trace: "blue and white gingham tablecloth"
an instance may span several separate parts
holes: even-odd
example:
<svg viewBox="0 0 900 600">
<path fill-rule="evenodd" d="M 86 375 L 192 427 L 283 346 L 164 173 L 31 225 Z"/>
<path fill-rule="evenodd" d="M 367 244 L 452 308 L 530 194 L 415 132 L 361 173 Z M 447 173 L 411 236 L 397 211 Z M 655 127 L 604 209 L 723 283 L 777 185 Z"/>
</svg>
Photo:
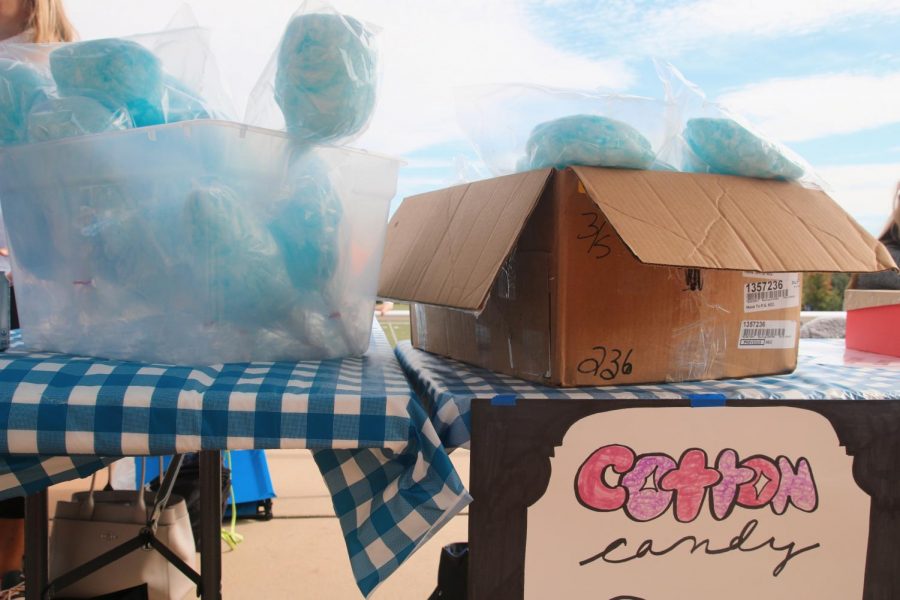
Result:
<svg viewBox="0 0 900 600">
<path fill-rule="evenodd" d="M 528 382 L 434 355 L 415 349 L 407 341 L 399 344 L 395 352 L 409 379 L 422 398 L 445 448 L 470 447 L 470 407 L 472 399 L 511 396 L 520 399 L 680 399 L 703 394 L 717 394 L 729 399 L 900 399 L 900 359 L 844 349 L 844 340 L 825 340 L 801 339 L 797 370 L 788 375 L 738 379 L 646 385 L 581 388 L 554 388 Z"/>
<path fill-rule="evenodd" d="M 249 363 L 196 367 L 153 365 L 25 351 L 16 337 L 12 349 L 0 355 L 0 499 L 37 492 L 56 482 L 82 477 L 123 456 L 173 454 L 200 450 L 310 448 L 330 491 L 360 590 L 367 595 L 431 535 L 471 501 L 430 421 L 414 395 L 380 328 L 375 326 L 369 352 L 363 358 L 287 363 Z"/>
</svg>

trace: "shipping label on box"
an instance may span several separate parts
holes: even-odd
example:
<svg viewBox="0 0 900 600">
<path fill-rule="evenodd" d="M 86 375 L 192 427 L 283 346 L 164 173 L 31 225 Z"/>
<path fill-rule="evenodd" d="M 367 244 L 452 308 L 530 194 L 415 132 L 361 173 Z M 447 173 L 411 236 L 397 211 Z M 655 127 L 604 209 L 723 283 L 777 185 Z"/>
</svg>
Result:
<svg viewBox="0 0 900 600">
<path fill-rule="evenodd" d="M 802 294 L 801 280 L 799 273 L 761 273 L 745 272 L 743 276 L 749 280 L 743 286 L 744 309 L 745 313 L 773 310 L 799 306 Z"/>
<path fill-rule="evenodd" d="M 738 345 L 739 349 L 782 349 L 793 348 L 796 346 L 798 322 L 793 320 L 743 320 L 741 324 Z"/>
</svg>

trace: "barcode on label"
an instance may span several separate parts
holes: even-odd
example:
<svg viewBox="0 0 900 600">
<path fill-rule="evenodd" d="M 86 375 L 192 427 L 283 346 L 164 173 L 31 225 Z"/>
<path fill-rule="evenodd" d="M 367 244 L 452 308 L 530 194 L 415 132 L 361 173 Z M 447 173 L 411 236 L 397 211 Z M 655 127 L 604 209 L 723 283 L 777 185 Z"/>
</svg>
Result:
<svg viewBox="0 0 900 600">
<path fill-rule="evenodd" d="M 784 299 L 791 297 L 791 292 L 788 290 L 774 290 L 772 291 L 757 292 L 747 293 L 746 298 L 746 303 L 753 303 L 757 302 Z"/>
<path fill-rule="evenodd" d="M 745 281 L 742 286 L 745 313 L 768 311 L 800 306 L 801 288 L 799 274 L 795 273 L 767 274 L 767 273 L 752 274 L 744 273 Z"/>
<path fill-rule="evenodd" d="M 793 321 L 774 320 L 768 321 L 757 321 L 743 321 L 741 325 L 738 346 L 743 349 L 776 349 L 793 348 L 795 344 L 797 323 Z"/>
<path fill-rule="evenodd" d="M 741 337 L 748 339 L 760 339 L 782 337 L 785 335 L 785 328 L 759 328 L 755 329 L 743 330 Z"/>
</svg>

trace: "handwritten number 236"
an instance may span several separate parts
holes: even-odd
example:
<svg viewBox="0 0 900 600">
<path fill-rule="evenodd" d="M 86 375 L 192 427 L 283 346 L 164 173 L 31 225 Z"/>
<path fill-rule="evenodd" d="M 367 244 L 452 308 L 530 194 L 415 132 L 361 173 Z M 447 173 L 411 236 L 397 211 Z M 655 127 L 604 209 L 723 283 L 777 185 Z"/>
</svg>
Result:
<svg viewBox="0 0 900 600">
<path fill-rule="evenodd" d="M 613 379 L 621 373 L 627 375 L 632 374 L 633 366 L 630 360 L 633 349 L 629 349 L 624 355 L 622 351 L 615 348 L 607 350 L 606 346 L 597 346 L 591 349 L 598 353 L 595 357 L 586 358 L 579 363 L 577 367 L 578 372 L 585 374 L 592 374 L 608 381 Z"/>
</svg>

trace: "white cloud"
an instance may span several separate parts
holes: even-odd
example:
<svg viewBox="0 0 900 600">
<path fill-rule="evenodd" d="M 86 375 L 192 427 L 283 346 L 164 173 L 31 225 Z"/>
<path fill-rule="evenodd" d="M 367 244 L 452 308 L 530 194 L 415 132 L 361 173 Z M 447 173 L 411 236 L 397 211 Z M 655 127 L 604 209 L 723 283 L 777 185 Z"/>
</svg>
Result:
<svg viewBox="0 0 900 600">
<path fill-rule="evenodd" d="M 404 176 L 402 180 L 402 188 L 401 192 L 406 192 L 402 195 L 408 195 L 412 193 L 421 193 L 422 190 L 438 190 L 455 184 L 451 177 L 416 177 Z"/>
<path fill-rule="evenodd" d="M 454 161 L 449 157 L 442 159 L 427 159 L 417 158 L 408 160 L 406 168 L 411 169 L 425 170 L 434 169 L 444 169 L 452 167 Z"/>
<path fill-rule="evenodd" d="M 450 0 L 334 0 L 338 8 L 381 27 L 383 82 L 378 106 L 371 127 L 355 145 L 399 155 L 442 141 L 462 138 L 456 123 L 453 105 L 453 86 L 510 81 L 539 83 L 562 87 L 590 88 L 602 86 L 622 91 L 634 82 L 634 76 L 622 60 L 595 60 L 565 52 L 538 38 L 529 28 L 519 3 L 506 1 Z M 261 0 L 250 6 L 244 1 L 191 0 L 200 24 L 213 30 L 214 49 L 241 115 L 243 104 L 269 58 L 290 15 L 300 5 L 298 0 Z M 180 4 L 177 0 L 159 0 L 153 4 L 136 0 L 67 0 L 71 17 L 86 38 L 134 33 L 163 27 Z"/>
<path fill-rule="evenodd" d="M 789 79 L 775 79 L 749 85 L 721 96 L 719 101 L 757 123 L 763 129 L 786 141 L 798 141 L 873 128 L 900 121 L 900 71 L 883 75 L 831 74 Z"/>
<path fill-rule="evenodd" d="M 900 176 L 900 162 L 874 164 L 830 166 L 818 168 L 818 173 L 827 181 L 831 188 L 830 193 L 839 204 L 856 219 L 868 227 L 873 233 L 877 233 L 888 218 L 892 205 L 892 195 Z"/>
<path fill-rule="evenodd" d="M 896 0 L 759 0 L 752 2 L 735 2 L 731 0 L 698 0 L 684 5 L 660 10 L 649 19 L 652 26 L 646 37 L 653 35 L 653 30 L 664 30 L 670 34 L 670 41 L 686 41 L 739 34 L 747 34 L 769 37 L 790 34 L 808 33 L 854 17 L 880 15 L 900 15 L 900 3 Z"/>
<path fill-rule="evenodd" d="M 624 2 L 595 2 L 593 7 L 586 9 L 584 0 L 537 0 L 532 4 L 555 11 L 562 10 L 570 17 L 570 23 L 560 22 L 558 34 L 563 35 L 568 29 L 582 33 L 593 30 L 606 39 L 608 45 L 630 52 L 669 55 L 690 50 L 707 49 L 711 39 L 732 39 L 736 36 L 752 39 L 804 34 L 832 27 L 840 27 L 853 20 L 867 20 L 871 22 L 888 17 L 900 17 L 900 0 L 756 0 L 752 2 L 740 2 L 733 0 L 694 0 L 680 3 L 648 1 Z"/>
<path fill-rule="evenodd" d="M 377 111 L 371 127 L 360 143 L 390 152 L 403 153 L 437 142 L 461 137 L 456 121 L 453 103 L 453 87 L 481 83 L 514 82 L 542 83 L 549 86 L 587 88 L 603 85 L 621 90 L 627 88 L 635 78 L 620 60 L 594 60 L 563 51 L 539 39 L 528 30 L 526 21 L 516 3 L 463 0 L 433 0 L 425 4 L 416 0 L 395 0 L 391 2 L 345 2 L 340 4 L 359 9 L 352 11 L 383 26 L 384 81 Z"/>
</svg>

